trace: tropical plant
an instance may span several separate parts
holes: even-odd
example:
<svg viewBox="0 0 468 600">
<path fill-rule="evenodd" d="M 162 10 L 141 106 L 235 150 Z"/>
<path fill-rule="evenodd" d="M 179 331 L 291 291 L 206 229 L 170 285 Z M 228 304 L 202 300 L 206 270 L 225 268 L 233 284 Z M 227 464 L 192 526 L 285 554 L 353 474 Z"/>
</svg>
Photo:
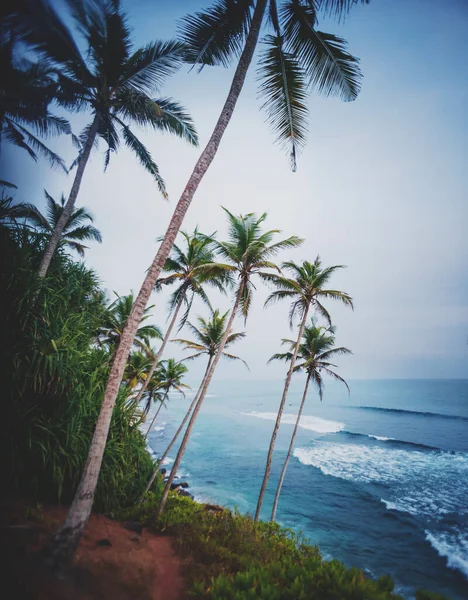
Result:
<svg viewBox="0 0 468 600">
<path fill-rule="evenodd" d="M 25 32 L 23 37 L 41 58 L 53 67 L 58 86 L 54 98 L 58 104 L 72 111 L 92 111 L 92 120 L 80 137 L 80 151 L 76 162 L 77 170 L 67 202 L 42 258 L 38 273 L 41 278 L 45 275 L 64 228 L 73 210 L 87 162 L 95 142 L 100 138 L 106 143 L 105 168 L 109 163 L 111 154 L 119 149 L 121 140 L 136 156 L 142 165 L 154 178 L 162 194 L 166 196 L 166 188 L 157 166 L 148 150 L 130 128 L 129 123 L 175 134 L 195 146 L 198 142 L 192 120 L 181 105 L 169 98 L 153 99 L 152 94 L 160 89 L 167 78 L 179 69 L 183 59 L 184 45 L 177 41 L 155 41 L 132 52 L 131 30 L 119 0 L 66 0 L 71 13 L 62 19 L 52 4 L 45 0 L 37 0 L 31 13 L 23 16 Z M 66 24 L 68 16 L 82 39 L 78 40 Z M 85 53 L 78 49 L 83 40 Z M 27 19 L 33 19 L 32 26 Z"/>
<path fill-rule="evenodd" d="M 57 247 L 67 247 L 77 252 L 80 256 L 84 256 L 86 247 L 83 242 L 92 240 L 101 243 L 102 239 L 100 231 L 92 225 L 93 217 L 84 206 L 73 211 L 65 225 L 58 243 Z M 44 191 L 47 204 L 47 216 L 43 215 L 35 205 L 27 203 L 17 204 L 16 209 L 19 214 L 22 210 L 22 216 L 26 222 L 33 226 L 45 241 L 47 243 L 56 227 L 64 209 L 65 201 L 63 194 L 59 205 L 46 191 Z"/>
<path fill-rule="evenodd" d="M 174 390 L 181 394 L 185 398 L 185 389 L 190 389 L 190 387 L 182 382 L 182 380 L 188 371 L 188 367 L 172 358 L 164 361 L 160 364 L 156 375 L 157 385 L 159 389 L 163 394 L 160 400 L 160 405 L 153 418 L 149 426 L 145 435 L 145 439 L 147 439 L 161 408 L 167 402 L 168 394 Z"/>
<path fill-rule="evenodd" d="M 124 374 L 123 382 L 128 393 L 130 393 L 147 378 L 147 376 L 149 365 L 149 360 L 147 354 L 137 351 L 130 354 Z"/>
<path fill-rule="evenodd" d="M 158 352 L 154 358 L 146 381 L 141 387 L 135 401 L 140 401 L 146 389 L 147 382 L 151 381 L 151 377 L 159 362 L 179 316 L 180 309 L 185 306 L 185 312 L 180 321 L 179 330 L 183 327 L 189 315 L 194 298 L 198 297 L 211 308 L 209 300 L 204 288 L 205 283 L 225 294 L 230 283 L 229 274 L 223 271 L 217 272 L 210 276 L 206 276 L 200 271 L 200 267 L 214 262 L 214 238 L 200 233 L 196 227 L 192 235 L 185 232 L 181 232 L 186 248 L 182 249 L 180 245 L 174 244 L 172 251 L 164 266 L 164 272 L 170 274 L 165 277 L 158 279 L 155 288 L 158 292 L 165 286 L 176 284 L 176 288 L 169 299 L 169 312 L 171 319 Z"/>
<path fill-rule="evenodd" d="M 197 403 L 200 396 L 204 388 L 206 377 L 209 371 L 214 358 L 218 352 L 224 335 L 226 320 L 229 312 L 221 315 L 218 308 L 213 311 L 209 320 L 207 320 L 201 317 L 197 317 L 198 328 L 189 322 L 186 323 L 195 338 L 194 340 L 180 339 L 175 339 L 171 341 L 182 345 L 184 350 L 195 351 L 195 353 L 183 359 L 185 361 L 193 360 L 204 355 L 208 357 L 207 365 L 201 382 L 199 388 L 174 436 L 161 457 L 158 460 L 152 475 L 143 494 L 140 498 L 139 503 L 141 503 L 145 495 L 150 488 L 159 471 L 159 465 L 163 463 L 179 436 Z M 246 336 L 245 332 L 228 334 L 224 347 L 226 348 Z M 222 356 L 231 360 L 241 360 L 248 368 L 247 363 L 237 356 L 223 351 Z"/>
<path fill-rule="evenodd" d="M 228 242 L 217 242 L 218 255 L 228 263 L 215 263 L 201 267 L 206 276 L 221 272 L 230 273 L 237 282 L 235 292 L 235 301 L 225 330 L 217 352 L 207 373 L 204 385 L 195 406 L 180 447 L 169 476 L 156 515 L 161 516 L 170 488 L 171 484 L 184 453 L 191 431 L 204 400 L 215 370 L 219 361 L 232 328 L 235 317 L 239 312 L 247 320 L 252 300 L 253 287 L 252 278 L 257 277 L 264 280 L 270 280 L 272 270 L 281 271 L 272 260 L 280 251 L 296 247 L 302 243 L 301 239 L 295 236 L 272 243 L 279 230 L 262 231 L 262 225 L 267 216 L 266 212 L 259 217 L 253 213 L 237 216 L 224 209 L 228 219 Z"/>
<path fill-rule="evenodd" d="M 1 38 L 0 45 L 0 71 L 2 75 L 0 82 L 0 143 L 7 142 L 24 150 L 37 162 L 39 155 L 45 157 L 54 168 L 58 166 L 67 171 L 63 161 L 59 156 L 44 144 L 40 138 L 72 133 L 67 119 L 53 115 L 48 108 L 56 93 L 56 83 L 50 67 L 46 62 L 42 61 L 35 62 L 22 53 L 21 58 L 17 57 L 16 46 L 14 39 L 6 39 Z"/>
<path fill-rule="evenodd" d="M 126 362 L 139 323 L 154 287 L 168 257 L 181 225 L 200 183 L 215 157 L 223 136 L 231 119 L 255 51 L 268 0 L 257 0 L 253 13 L 250 19 L 250 0 L 245 0 L 248 5 L 248 30 L 243 25 L 235 27 L 231 19 L 227 19 L 227 10 L 217 19 L 207 22 L 212 31 L 205 40 L 219 47 L 220 55 L 230 59 L 237 51 L 240 55 L 227 98 L 209 141 L 200 156 L 176 206 L 165 234 L 158 250 L 148 270 L 129 317 L 126 329 L 115 355 L 102 404 L 102 412 L 96 426 L 95 436 L 77 495 L 77 500 L 61 530 L 68 533 L 56 536 L 57 557 L 61 554 L 59 550 L 61 546 L 65 549 L 64 556 L 71 556 L 91 511 L 93 492 L 95 488 L 106 440 L 110 417 L 115 403 Z M 355 2 L 354 0 L 321 0 L 320 8 L 328 11 L 338 17 L 344 15 Z M 331 93 L 337 80 L 330 69 L 321 68 L 317 65 L 315 80 L 319 89 Z M 325 53 L 325 63 L 338 68 L 345 65 L 347 60 L 335 60 L 332 54 Z M 229 1 L 229 10 L 245 4 Z M 77 502 L 82 492 L 87 502 Z M 331 58 L 330 63 L 326 59 L 327 54 Z"/>
<path fill-rule="evenodd" d="M 102 347 L 107 347 L 114 353 L 115 349 L 118 345 L 129 316 L 134 301 L 133 294 L 121 296 L 114 292 L 117 297 L 107 308 L 105 316 L 97 333 L 96 340 L 97 344 Z M 158 339 L 162 339 L 162 333 L 159 327 L 152 325 L 142 325 L 137 331 L 133 341 L 134 346 L 142 351 L 147 353 L 151 340 Z M 154 306 L 150 306 L 145 309 L 143 317 L 140 322 L 142 323 L 151 317 L 150 311 Z"/>
<path fill-rule="evenodd" d="M 310 381 L 317 387 L 320 400 L 322 401 L 324 386 L 322 373 L 326 374 L 345 385 L 349 393 L 349 387 L 345 380 L 329 367 L 337 367 L 328 361 L 338 355 L 351 354 L 350 350 L 344 347 L 335 347 L 335 329 L 332 325 L 327 328 L 317 325 L 312 318 L 312 323 L 304 328 L 304 333 L 298 351 L 297 356 L 301 362 L 294 367 L 294 372 L 304 372 L 306 376 L 306 382 L 300 406 L 286 457 L 283 465 L 274 500 L 271 517 L 271 521 L 275 521 L 278 503 L 284 479 L 291 455 L 307 395 Z M 281 343 L 289 345 L 290 349 L 287 353 L 278 353 L 272 356 L 269 362 L 273 360 L 281 360 L 287 362 L 292 360 L 297 342 L 289 339 L 283 339 Z"/>
<path fill-rule="evenodd" d="M 312 263 L 305 261 L 300 265 L 292 261 L 282 263 L 282 269 L 291 273 L 292 277 L 274 274 L 268 277 L 269 281 L 278 288 L 266 299 L 265 306 L 269 305 L 284 299 L 291 301 L 289 319 L 291 328 L 296 315 L 301 319 L 296 343 L 293 350 L 289 369 L 285 381 L 283 392 L 270 442 L 264 476 L 257 503 L 255 520 L 259 519 L 261 509 L 266 488 L 270 474 L 272 458 L 276 439 L 293 372 L 310 309 L 315 309 L 331 326 L 331 317 L 321 302 L 326 299 L 337 300 L 352 308 L 353 306 L 352 299 L 347 293 L 325 287 L 335 271 L 344 267 L 340 265 L 323 268 L 319 257 Z"/>
</svg>

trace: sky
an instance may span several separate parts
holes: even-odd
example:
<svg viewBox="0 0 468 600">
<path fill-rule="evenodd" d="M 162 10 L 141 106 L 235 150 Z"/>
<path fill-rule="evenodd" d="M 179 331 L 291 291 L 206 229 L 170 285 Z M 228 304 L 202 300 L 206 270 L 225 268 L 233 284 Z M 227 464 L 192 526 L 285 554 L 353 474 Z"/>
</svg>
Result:
<svg viewBox="0 0 468 600">
<path fill-rule="evenodd" d="M 463 378 L 468 376 L 468 68 L 468 3 L 464 0 L 372 0 L 369 5 L 356 7 L 343 24 L 321 21 L 320 28 L 347 38 L 350 52 L 359 57 L 364 77 L 361 95 L 352 104 L 311 94 L 308 145 L 299 157 L 297 172 L 291 173 L 288 157 L 277 145 L 261 111 L 254 63 L 215 161 L 200 186 L 184 222 L 183 230 L 191 231 L 196 225 L 207 234 L 217 230 L 220 240 L 227 232 L 221 205 L 235 213 L 268 212 L 266 227 L 282 229 L 282 237 L 297 235 L 306 239 L 301 248 L 281 254 L 279 260 L 312 260 L 319 254 L 324 265 L 347 265 L 331 281 L 332 287 L 348 292 L 354 299 L 355 311 L 330 302 L 326 303 L 337 329 L 336 342 L 353 350 L 353 356 L 339 358 L 339 373 L 347 378 Z M 138 131 L 166 179 L 170 200 L 163 201 L 152 179 L 126 149 L 113 156 L 107 172 L 103 173 L 103 143 L 93 154 L 84 177 L 77 205 L 89 208 L 103 236 L 103 245 L 92 244 L 85 262 L 97 271 L 106 289 L 122 294 L 139 288 L 175 206 L 199 154 L 198 150 L 175 138 L 151 131 Z M 234 328 L 248 334 L 232 351 L 248 361 L 250 373 L 240 364 L 220 364 L 217 379 L 282 379 L 285 367 L 265 364 L 271 355 L 279 351 L 281 338 L 290 337 L 287 303 L 264 310 L 263 304 L 270 291 L 259 282 L 247 324 L 238 319 Z M 206 68 L 199 74 L 185 67 L 162 88 L 161 96 L 172 96 L 187 108 L 195 120 L 202 148 L 208 140 L 229 88 L 234 69 Z M 43 188 L 56 197 L 68 193 L 73 179 L 51 170 L 43 160 L 36 164 L 20 151 L 3 146 L 0 177 L 18 184 L 16 199 L 44 206 Z M 128 11 L 136 45 L 175 36 L 177 19 L 211 3 L 200 0 L 128 0 L 123 3 Z M 154 322 L 165 328 L 167 294 L 152 297 Z M 69 163 L 75 158 L 70 141 L 64 138 L 50 143 Z M 213 295 L 213 305 L 227 311 L 233 298 Z M 76 132 L 90 120 L 87 114 L 70 119 Z M 191 364 L 191 377 L 202 375 L 204 364 Z M 195 303 L 191 321 L 198 314 L 208 316 L 204 306 Z M 171 344 L 167 356 L 184 356 Z"/>
</svg>

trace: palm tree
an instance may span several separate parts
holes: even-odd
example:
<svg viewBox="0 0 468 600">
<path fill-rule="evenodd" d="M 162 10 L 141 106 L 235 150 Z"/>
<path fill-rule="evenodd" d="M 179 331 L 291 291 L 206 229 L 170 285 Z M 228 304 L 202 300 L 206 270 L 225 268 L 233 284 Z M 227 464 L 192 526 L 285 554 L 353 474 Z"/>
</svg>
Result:
<svg viewBox="0 0 468 600">
<path fill-rule="evenodd" d="M 253 213 L 236 217 L 224 208 L 228 219 L 228 242 L 217 242 L 218 255 L 229 262 L 224 264 L 220 263 L 215 263 L 201 267 L 201 271 L 207 276 L 222 272 L 230 273 L 237 281 L 234 305 L 231 311 L 225 331 L 218 350 L 206 375 L 206 379 L 193 412 L 170 474 L 167 481 L 157 512 L 158 517 L 162 514 L 172 481 L 182 458 L 192 429 L 209 387 L 210 383 L 231 331 L 235 317 L 240 312 L 246 322 L 252 300 L 252 294 L 253 290 L 252 277 L 256 276 L 267 281 L 272 276 L 267 270 L 280 270 L 272 260 L 281 250 L 294 248 L 301 244 L 302 240 L 295 236 L 273 243 L 272 242 L 279 230 L 262 231 L 262 224 L 267 216 L 266 212 L 259 217 Z"/>
<path fill-rule="evenodd" d="M 187 366 L 173 359 L 169 359 L 160 363 L 156 378 L 158 382 L 159 388 L 164 394 L 161 400 L 160 406 L 156 412 L 148 429 L 145 436 L 145 440 L 147 438 L 149 433 L 152 428 L 160 409 L 166 402 L 170 391 L 175 390 L 185 397 L 184 389 L 190 389 L 188 385 L 182 383 L 182 380 L 188 371 Z"/>
<path fill-rule="evenodd" d="M 229 275 L 222 271 L 210 276 L 204 276 L 200 271 L 200 267 L 214 262 L 214 237 L 201 234 L 196 228 L 191 236 L 185 232 L 181 232 L 186 248 L 182 249 L 180 245 L 174 244 L 171 254 L 167 260 L 163 269 L 168 275 L 158 280 L 155 287 L 158 292 L 164 286 L 177 284 L 177 289 L 172 293 L 169 303 L 169 312 L 172 316 L 160 347 L 152 363 L 148 377 L 141 387 L 135 401 L 138 403 L 145 392 L 147 383 L 151 380 L 152 375 L 158 364 L 178 318 L 180 310 L 184 304 L 186 309 L 179 326 L 180 331 L 188 317 L 194 298 L 198 297 L 211 308 L 209 300 L 204 288 L 205 283 L 224 293 L 230 284 Z"/>
<path fill-rule="evenodd" d="M 290 326 L 292 327 L 294 318 L 297 314 L 301 319 L 296 343 L 293 351 L 275 424 L 270 443 L 264 475 L 256 509 L 255 520 L 258 520 L 271 469 L 271 464 L 275 443 L 297 356 L 311 306 L 328 321 L 331 326 L 331 319 L 329 314 L 322 303 L 323 298 L 341 301 L 347 306 L 353 308 L 352 298 L 347 294 L 337 290 L 329 289 L 325 287 L 333 273 L 344 266 L 339 265 L 323 268 L 318 256 L 313 263 L 306 261 L 299 265 L 291 261 L 282 264 L 282 268 L 292 274 L 291 278 L 281 275 L 270 275 L 268 280 L 278 288 L 266 299 L 265 306 L 284 299 L 291 300 L 290 317 Z"/>
<path fill-rule="evenodd" d="M 28 58 L 22 53 L 21 58 L 17 57 L 15 40 L 11 38 L 6 40 L 2 37 L 0 44 L 0 71 L 3 75 L 0 79 L 0 144 L 5 141 L 25 150 L 33 160 L 37 161 L 39 155 L 45 157 L 53 167 L 59 167 L 67 171 L 62 159 L 42 142 L 40 138 L 72 133 L 67 119 L 53 115 L 48 108 L 53 99 L 56 92 L 56 84 L 50 66 L 44 61 L 35 62 Z"/>
<path fill-rule="evenodd" d="M 306 372 L 306 382 L 298 414 L 285 461 L 282 470 L 276 492 L 270 521 L 275 521 L 278 502 L 287 468 L 290 459 L 308 391 L 309 384 L 311 380 L 317 387 L 320 400 L 323 400 L 323 382 L 322 373 L 325 373 L 344 384 L 350 392 L 349 387 L 345 380 L 332 370 L 329 367 L 337 367 L 328 361 L 336 355 L 351 354 L 350 350 L 344 347 L 335 348 L 335 328 L 330 326 L 326 328 L 316 325 L 313 319 L 311 325 L 305 327 L 302 342 L 299 347 L 298 356 L 302 362 L 294 367 L 294 372 Z M 291 362 L 297 342 L 286 339 L 281 341 L 290 346 L 290 351 L 273 355 L 269 362 L 273 360 L 281 360 Z"/>
<path fill-rule="evenodd" d="M 130 392 L 135 389 L 136 386 L 146 379 L 148 371 L 149 365 L 148 357 L 145 353 L 137 351 L 130 354 L 125 371 L 123 380 L 126 390 Z"/>
<path fill-rule="evenodd" d="M 46 0 L 36 0 L 30 14 L 23 17 L 26 30 L 24 38 L 42 59 L 46 60 L 54 68 L 58 86 L 54 99 L 60 105 L 71 111 L 91 110 L 92 120 L 82 132 L 76 173 L 68 200 L 42 258 L 38 273 L 41 278 L 45 275 L 64 228 L 73 210 L 87 162 L 96 140 L 100 138 L 106 143 L 105 162 L 106 168 L 112 153 L 118 150 L 121 140 L 136 156 L 145 169 L 153 176 L 162 194 L 167 197 L 165 184 L 150 153 L 129 127 L 129 122 L 177 135 L 195 146 L 198 142 L 192 120 L 181 105 L 169 98 L 154 99 L 152 95 L 161 88 L 164 81 L 181 66 L 184 51 L 183 44 L 177 41 L 155 41 L 132 52 L 131 30 L 119 0 L 68 0 L 71 21 L 84 40 L 85 54 L 79 50 L 80 43 L 70 31 L 53 6 Z M 28 29 L 28 18 L 34 22 Z"/>
<path fill-rule="evenodd" d="M 120 296 L 116 293 L 117 298 L 108 307 L 103 319 L 103 323 L 97 335 L 96 341 L 99 346 L 107 346 L 114 354 L 115 350 L 119 343 L 133 304 L 133 293 L 125 296 Z M 162 333 L 159 327 L 152 325 L 141 325 L 137 331 L 133 343 L 135 347 L 148 354 L 149 347 L 151 340 L 158 339 L 162 339 Z M 141 323 L 151 317 L 149 313 L 153 306 L 150 306 L 145 309 Z"/>
<path fill-rule="evenodd" d="M 256 48 L 268 0 L 256 0 L 254 9 L 251 15 L 252 0 L 235 1 L 227 0 L 225 4 L 217 3 L 219 18 L 206 18 L 208 36 L 204 38 L 205 47 L 210 47 L 213 61 L 216 54 L 224 60 L 240 55 L 228 95 L 210 138 L 199 158 L 177 204 L 160 246 L 148 270 L 133 307 L 109 374 L 100 414 L 86 464 L 73 504 L 62 527 L 54 539 L 52 550 L 57 564 L 71 556 L 89 517 L 112 414 L 126 362 L 138 326 L 156 282 L 169 255 L 186 213 L 201 182 L 215 157 L 223 136 L 232 117 Z M 326 46 L 320 36 L 314 36 L 315 28 L 310 26 L 310 17 L 305 20 L 305 27 L 291 27 L 291 32 L 296 31 L 304 40 L 299 46 L 310 59 L 311 81 L 318 90 L 328 95 L 338 89 L 343 74 L 352 72 L 356 65 L 355 59 L 343 51 L 343 45 L 337 37 L 337 43 Z M 357 0 L 320 0 L 320 8 L 339 18 L 345 14 Z M 229 15 L 237 14 L 236 7 L 245 9 L 246 18 L 237 27 Z M 301 7 L 310 10 L 315 5 L 308 0 L 306 7 L 301 1 Z M 194 19 L 194 38 L 197 44 L 198 29 Z M 290 98 L 287 94 L 287 105 L 291 106 Z M 276 1 L 270 0 L 272 6 L 276 7 Z M 289 39 L 299 39 L 296 34 Z M 278 13 L 272 10 L 273 17 Z M 317 44 L 309 43 L 315 39 Z"/>
<path fill-rule="evenodd" d="M 70 248 L 76 251 L 80 256 L 84 256 L 86 247 L 82 242 L 92 240 L 102 243 L 102 239 L 100 231 L 89 223 L 93 223 L 93 216 L 83 207 L 73 211 L 65 225 L 58 243 L 58 247 L 62 246 Z M 63 212 L 65 203 L 65 198 L 62 194 L 60 205 L 44 190 L 47 204 L 47 216 L 44 216 L 36 206 L 31 204 L 22 204 L 24 211 L 23 215 L 27 222 L 34 226 L 47 242 L 53 233 Z"/>
<path fill-rule="evenodd" d="M 144 497 L 152 485 L 159 470 L 159 466 L 167 456 L 178 438 L 199 399 L 200 395 L 203 390 L 206 377 L 209 371 L 214 358 L 218 352 L 224 333 L 226 320 L 229 312 L 221 315 L 218 309 L 212 312 L 211 318 L 207 320 L 201 317 L 197 317 L 198 327 L 187 321 L 187 325 L 191 331 L 195 339 L 193 340 L 181 339 L 175 339 L 171 341 L 183 346 L 185 350 L 195 351 L 195 353 L 183 359 L 184 361 L 193 360 L 204 355 L 208 356 L 208 360 L 204 375 L 197 392 L 179 427 L 165 451 L 158 461 L 149 482 L 140 498 L 138 503 L 141 503 Z M 226 338 L 225 348 L 245 337 L 245 332 L 232 333 Z M 247 363 L 237 356 L 223 351 L 222 356 L 231 360 L 240 360 L 248 367 Z"/>
</svg>

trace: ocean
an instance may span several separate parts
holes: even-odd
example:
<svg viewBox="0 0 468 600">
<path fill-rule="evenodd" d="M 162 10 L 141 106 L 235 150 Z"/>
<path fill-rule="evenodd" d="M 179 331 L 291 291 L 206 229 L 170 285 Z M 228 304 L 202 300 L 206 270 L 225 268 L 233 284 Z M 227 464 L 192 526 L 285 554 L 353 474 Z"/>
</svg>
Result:
<svg viewBox="0 0 468 600">
<path fill-rule="evenodd" d="M 312 544 L 317 544 L 326 559 L 337 558 L 349 566 L 357 566 L 374 578 L 387 573 L 394 578 L 396 590 L 406 598 L 412 598 L 416 589 L 423 588 L 444 594 L 453 600 L 468 600 L 468 380 L 350 380 L 351 396 L 343 386 L 333 383 L 326 384 L 323 403 L 311 386 L 278 507 L 277 521 L 303 534 Z M 244 382 L 213 382 L 196 424 L 178 475 L 190 484 L 190 490 L 196 499 L 235 508 L 242 513 L 254 513 L 274 421 L 282 390 L 282 380 Z M 271 477 L 261 517 L 269 519 L 274 494 L 301 397 L 303 381 L 299 376 L 292 384 L 276 445 Z M 164 450 L 194 395 L 188 394 L 186 399 L 173 394 L 167 410 L 162 410 L 149 437 L 149 445 L 156 454 Z M 176 452 L 171 452 L 165 468 L 169 468 Z"/>
</svg>

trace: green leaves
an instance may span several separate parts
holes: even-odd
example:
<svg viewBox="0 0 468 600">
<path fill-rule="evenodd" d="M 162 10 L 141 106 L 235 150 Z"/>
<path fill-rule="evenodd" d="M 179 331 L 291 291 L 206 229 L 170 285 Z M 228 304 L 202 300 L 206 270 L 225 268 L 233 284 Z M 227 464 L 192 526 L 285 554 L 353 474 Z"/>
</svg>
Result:
<svg viewBox="0 0 468 600">
<path fill-rule="evenodd" d="M 281 12 L 285 42 L 289 51 L 296 56 L 307 78 L 307 85 L 326 96 L 336 95 L 345 101 L 354 100 L 358 95 L 362 78 L 358 60 L 346 51 L 347 45 L 345 40 L 337 36 L 316 30 L 316 13 L 314 7 L 297 0 L 287 0 Z"/>
<path fill-rule="evenodd" d="M 253 4 L 253 0 L 217 0 L 212 7 L 182 19 L 179 26 L 179 34 L 186 47 L 186 60 L 194 65 L 199 64 L 201 69 L 204 65 L 221 65 L 227 68 L 233 58 L 240 56 L 245 38 L 249 29 Z"/>
<path fill-rule="evenodd" d="M 295 172 L 297 150 L 306 144 L 308 110 L 306 104 L 306 94 L 305 75 L 300 65 L 294 56 L 284 50 L 282 36 L 266 36 L 264 43 L 266 47 L 260 56 L 258 73 L 261 81 L 260 95 L 266 99 L 261 108 L 267 112 L 267 119 L 276 137 L 276 142 L 289 148 L 291 167 Z"/>
</svg>

